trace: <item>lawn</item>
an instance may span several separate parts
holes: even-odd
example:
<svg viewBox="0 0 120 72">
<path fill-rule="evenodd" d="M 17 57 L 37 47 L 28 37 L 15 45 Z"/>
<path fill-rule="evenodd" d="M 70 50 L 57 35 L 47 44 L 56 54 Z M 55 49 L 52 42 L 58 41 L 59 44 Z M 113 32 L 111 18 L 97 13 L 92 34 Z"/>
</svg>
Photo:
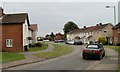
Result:
<svg viewBox="0 0 120 72">
<path fill-rule="evenodd" d="M 42 44 L 42 47 L 31 47 L 29 50 L 29 52 L 40 51 L 48 48 L 48 44 Z"/>
<path fill-rule="evenodd" d="M 55 47 L 53 51 L 47 52 L 43 52 L 35 54 L 34 55 L 41 58 L 53 58 L 64 55 L 65 54 L 72 52 L 74 50 L 72 48 L 64 45 L 54 44 L 52 45 Z"/>
<path fill-rule="evenodd" d="M 24 55 L 22 54 L 15 53 L 11 52 L 3 52 L 1 53 L 0 54 L 0 62 L 4 63 L 14 61 L 18 60 L 25 59 Z"/>
</svg>

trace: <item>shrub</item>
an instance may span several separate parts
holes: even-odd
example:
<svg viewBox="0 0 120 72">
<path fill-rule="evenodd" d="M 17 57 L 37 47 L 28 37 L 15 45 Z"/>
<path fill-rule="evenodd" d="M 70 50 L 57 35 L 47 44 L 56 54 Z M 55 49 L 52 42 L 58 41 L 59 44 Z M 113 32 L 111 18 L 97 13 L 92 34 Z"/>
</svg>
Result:
<svg viewBox="0 0 120 72">
<path fill-rule="evenodd" d="M 100 37 L 99 39 L 98 37 L 98 42 L 103 44 L 103 45 L 107 44 L 107 41 L 105 37 Z"/>
<path fill-rule="evenodd" d="M 42 44 L 39 42 L 38 42 L 34 44 L 33 43 L 32 47 L 42 47 Z"/>
</svg>

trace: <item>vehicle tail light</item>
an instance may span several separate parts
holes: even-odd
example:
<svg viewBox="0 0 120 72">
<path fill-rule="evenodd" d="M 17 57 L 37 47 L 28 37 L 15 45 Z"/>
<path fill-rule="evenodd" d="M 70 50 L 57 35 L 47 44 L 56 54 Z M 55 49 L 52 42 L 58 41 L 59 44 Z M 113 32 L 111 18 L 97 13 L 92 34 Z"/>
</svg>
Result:
<svg viewBox="0 0 120 72">
<path fill-rule="evenodd" d="M 83 52 L 90 52 L 87 50 L 83 50 Z"/>
<path fill-rule="evenodd" d="M 100 54 L 100 51 L 99 50 L 95 50 L 94 52 L 93 50 L 93 53 L 98 54 Z"/>
</svg>

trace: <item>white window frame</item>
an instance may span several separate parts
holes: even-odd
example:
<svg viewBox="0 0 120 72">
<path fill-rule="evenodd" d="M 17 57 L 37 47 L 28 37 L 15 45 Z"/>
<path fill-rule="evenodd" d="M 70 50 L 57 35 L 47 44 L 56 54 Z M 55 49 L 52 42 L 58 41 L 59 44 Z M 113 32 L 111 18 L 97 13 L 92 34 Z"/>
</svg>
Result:
<svg viewBox="0 0 120 72">
<path fill-rule="evenodd" d="M 12 47 L 13 45 L 13 40 L 11 39 L 6 39 L 6 47 Z"/>
</svg>

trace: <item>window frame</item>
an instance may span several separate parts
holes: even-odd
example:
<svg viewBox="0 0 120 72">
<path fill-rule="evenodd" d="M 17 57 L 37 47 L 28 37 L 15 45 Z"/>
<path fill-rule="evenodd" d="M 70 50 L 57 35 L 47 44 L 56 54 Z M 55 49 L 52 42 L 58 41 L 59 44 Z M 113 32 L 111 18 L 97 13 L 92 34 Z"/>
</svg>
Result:
<svg viewBox="0 0 120 72">
<path fill-rule="evenodd" d="M 6 47 L 13 47 L 13 40 L 11 39 L 6 39 Z"/>
</svg>

